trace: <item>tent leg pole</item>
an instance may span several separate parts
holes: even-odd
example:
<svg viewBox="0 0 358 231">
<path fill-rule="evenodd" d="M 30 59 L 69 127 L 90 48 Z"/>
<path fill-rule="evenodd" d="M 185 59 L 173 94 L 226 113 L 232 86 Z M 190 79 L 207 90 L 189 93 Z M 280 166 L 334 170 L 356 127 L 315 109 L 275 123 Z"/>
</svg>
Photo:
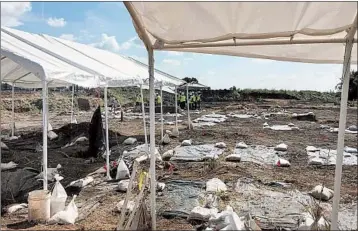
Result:
<svg viewBox="0 0 358 231">
<path fill-rule="evenodd" d="M 109 134 L 108 117 L 108 113 L 107 90 L 108 90 L 107 85 L 104 89 L 104 97 L 105 115 L 105 125 L 106 143 L 106 175 L 109 180 L 110 178 L 109 159 Z"/>
<path fill-rule="evenodd" d="M 331 230 L 338 230 L 338 216 L 340 197 L 340 193 L 342 173 L 343 157 L 344 144 L 344 140 L 346 125 L 347 108 L 348 96 L 349 85 L 350 73 L 350 65 L 351 53 L 353 45 L 353 41 L 352 39 L 346 43 L 346 48 L 345 52 L 342 77 L 343 81 L 341 92 L 341 98 L 339 126 L 337 152 L 336 167 L 335 171 L 334 192 L 332 211 L 332 221 Z"/>
<path fill-rule="evenodd" d="M 71 123 L 73 123 L 74 109 L 74 86 L 76 85 L 72 85 L 72 93 L 71 108 Z"/>
<path fill-rule="evenodd" d="M 14 97 L 15 83 L 13 83 L 12 86 L 12 133 L 11 133 L 13 137 L 15 134 L 15 119 L 14 104 Z"/>
<path fill-rule="evenodd" d="M 45 79 L 43 79 L 42 82 L 42 94 L 43 106 L 42 110 L 43 118 L 43 161 L 42 165 L 43 169 L 43 188 L 44 190 L 48 190 L 47 171 L 48 170 L 47 163 L 47 143 L 48 123 L 48 119 L 47 100 L 47 84 Z"/>
<path fill-rule="evenodd" d="M 175 126 L 176 130 L 178 126 L 178 120 L 177 122 L 178 118 L 178 114 L 177 111 L 178 113 L 178 109 L 177 94 L 177 88 L 175 85 L 175 115 L 176 113 L 175 122 Z"/>
<path fill-rule="evenodd" d="M 162 89 L 162 85 L 160 86 L 160 90 L 161 104 L 160 103 L 161 111 L 161 140 L 163 140 L 164 133 L 164 129 L 163 114 L 163 98 Z"/>
<path fill-rule="evenodd" d="M 150 186 L 151 190 L 150 191 L 150 197 L 152 226 L 152 230 L 156 230 L 156 191 L 155 164 L 156 160 L 155 151 L 155 104 L 154 100 L 155 95 L 154 78 L 154 53 L 152 48 L 148 46 L 148 51 L 149 77 L 149 81 L 150 103 L 150 157 L 151 155 L 150 164 L 150 182 L 151 180 Z"/>
<path fill-rule="evenodd" d="M 190 114 L 189 99 L 189 92 L 188 83 L 186 86 L 187 103 L 187 107 L 188 117 L 188 127 L 190 131 L 191 129 Z"/>
<path fill-rule="evenodd" d="M 140 85 L 141 100 L 142 112 L 143 121 L 144 131 L 145 144 L 148 152 L 149 154 L 148 145 L 147 131 L 146 127 L 145 112 L 144 102 L 143 91 L 142 85 Z"/>
</svg>

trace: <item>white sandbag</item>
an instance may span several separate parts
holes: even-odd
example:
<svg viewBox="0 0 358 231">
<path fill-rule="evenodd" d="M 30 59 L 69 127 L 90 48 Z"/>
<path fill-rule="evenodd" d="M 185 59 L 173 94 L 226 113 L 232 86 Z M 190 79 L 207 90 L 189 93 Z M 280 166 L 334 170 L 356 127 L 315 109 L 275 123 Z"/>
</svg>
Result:
<svg viewBox="0 0 358 231">
<path fill-rule="evenodd" d="M 78 123 L 76 118 L 74 117 L 71 122 L 71 124 L 77 124 Z"/>
<path fill-rule="evenodd" d="M 215 147 L 220 148 L 225 148 L 228 146 L 223 142 L 219 142 L 215 144 Z"/>
<path fill-rule="evenodd" d="M 8 146 L 4 143 L 0 141 L 0 148 L 4 150 L 9 150 Z"/>
<path fill-rule="evenodd" d="M 69 185 L 69 186 L 73 186 L 77 187 L 82 188 L 86 186 L 94 181 L 94 178 L 92 176 L 88 176 L 86 177 L 81 179 L 75 180 L 77 181 L 72 181 Z"/>
<path fill-rule="evenodd" d="M 266 121 L 263 125 L 264 127 L 268 127 L 269 125 Z"/>
<path fill-rule="evenodd" d="M 181 145 L 182 146 L 191 146 L 192 144 L 192 140 L 184 140 Z"/>
<path fill-rule="evenodd" d="M 135 160 L 137 163 L 141 163 L 149 159 L 148 155 L 143 155 L 141 156 L 136 158 Z"/>
<path fill-rule="evenodd" d="M 170 135 L 173 137 L 179 137 L 179 132 L 178 128 L 173 128 L 173 129 Z"/>
<path fill-rule="evenodd" d="M 331 127 L 328 125 L 320 125 L 320 128 L 323 129 L 329 129 Z"/>
<path fill-rule="evenodd" d="M 240 143 L 236 144 L 236 148 L 239 148 L 244 149 L 248 148 L 248 145 L 243 142 L 238 142 Z"/>
<path fill-rule="evenodd" d="M 129 186 L 129 181 L 131 180 L 127 179 L 125 180 L 123 180 L 119 181 L 118 186 L 118 190 L 121 192 L 126 192 Z"/>
<path fill-rule="evenodd" d="M 307 146 L 306 149 L 307 152 L 314 152 L 319 151 L 319 149 L 313 146 Z"/>
<path fill-rule="evenodd" d="M 288 125 L 289 127 L 293 127 L 296 126 L 292 123 L 289 123 Z"/>
<path fill-rule="evenodd" d="M 210 193 L 211 194 L 206 195 L 204 198 L 204 207 L 207 208 L 214 208 L 218 206 L 218 196 L 215 195 Z"/>
<path fill-rule="evenodd" d="M 213 226 L 215 226 L 215 230 L 247 230 L 244 221 L 238 217 L 238 216 L 233 210 L 231 206 L 227 206 L 226 210 L 222 212 L 217 214 L 216 216 L 212 216 L 209 220 L 209 224 Z"/>
<path fill-rule="evenodd" d="M 324 164 L 324 160 L 318 157 L 313 158 L 309 159 L 308 164 L 311 165 L 322 165 Z"/>
<path fill-rule="evenodd" d="M 28 207 L 28 204 L 24 203 L 20 203 L 22 204 L 15 204 L 7 206 L 6 213 L 11 214 L 15 212 Z"/>
<path fill-rule="evenodd" d="M 19 136 L 12 136 L 5 139 L 6 140 L 10 141 L 19 139 Z"/>
<path fill-rule="evenodd" d="M 65 209 L 65 205 L 67 197 L 67 194 L 64 188 L 60 182 L 63 178 L 56 174 L 55 177 L 56 182 L 53 190 L 51 196 L 50 212 L 51 216 L 52 216 L 58 212 L 59 212 Z"/>
<path fill-rule="evenodd" d="M 303 218 L 299 225 L 298 230 L 317 230 L 318 227 L 318 230 L 326 230 L 326 227 L 330 227 L 329 226 L 328 222 L 323 218 L 325 217 L 320 217 L 320 218 L 317 223 L 317 226 L 314 226 L 314 220 L 311 214 L 307 212 L 302 214 L 303 216 Z"/>
<path fill-rule="evenodd" d="M 54 132 L 53 131 L 49 131 L 47 135 L 50 140 L 54 140 L 54 139 L 58 138 L 58 135 Z"/>
<path fill-rule="evenodd" d="M 128 145 L 132 145 L 137 142 L 137 139 L 135 138 L 130 137 L 126 139 L 123 143 L 123 144 Z"/>
<path fill-rule="evenodd" d="M 241 155 L 237 154 L 231 154 L 225 157 L 226 162 L 227 161 L 232 162 L 240 162 L 241 160 Z"/>
<path fill-rule="evenodd" d="M 59 164 L 55 167 L 57 168 L 48 168 L 47 171 L 47 177 L 48 181 L 52 182 L 53 181 L 55 180 L 55 175 L 60 173 L 58 171 L 58 170 L 63 167 Z M 43 172 L 42 172 L 36 176 L 36 179 L 42 179 L 43 177 Z"/>
<path fill-rule="evenodd" d="M 88 138 L 83 136 L 84 137 L 80 137 L 76 139 L 74 143 L 82 142 L 87 141 L 88 141 Z"/>
<path fill-rule="evenodd" d="M 282 143 L 278 145 L 275 147 L 276 152 L 277 151 L 287 151 L 288 146 L 286 144 Z"/>
<path fill-rule="evenodd" d="M 353 126 L 349 126 L 347 130 L 352 131 L 358 131 L 358 129 L 356 125 L 351 125 Z"/>
<path fill-rule="evenodd" d="M 157 185 L 156 190 L 160 192 L 162 192 L 164 189 L 166 185 L 167 184 L 163 183 L 158 182 Z"/>
<path fill-rule="evenodd" d="M 322 185 L 317 185 L 309 194 L 313 197 L 318 200 L 327 201 L 333 198 L 334 194 L 333 190 L 330 189 L 325 187 L 322 187 Z"/>
<path fill-rule="evenodd" d="M 130 213 L 134 210 L 135 204 L 135 202 L 133 201 L 129 201 L 127 202 L 126 211 L 124 212 L 129 213 Z M 124 200 L 120 200 L 122 201 L 118 202 L 116 206 L 117 210 L 117 211 L 121 212 L 122 208 L 124 204 Z"/>
<path fill-rule="evenodd" d="M 201 207 L 199 206 L 197 206 L 193 208 L 188 217 L 188 220 L 193 220 L 208 221 L 210 217 L 215 216 L 218 212 L 219 211 L 215 208 L 210 209 Z"/>
<path fill-rule="evenodd" d="M 57 213 L 53 216 L 52 216 L 48 222 L 50 224 L 74 224 L 79 215 L 78 213 L 78 209 L 74 201 L 76 197 L 76 195 L 75 194 L 73 198 L 71 201 L 64 210 Z"/>
<path fill-rule="evenodd" d="M 298 116 L 298 114 L 297 113 L 293 113 L 292 116 L 294 118 Z"/>
<path fill-rule="evenodd" d="M 169 150 L 163 154 L 162 157 L 163 160 L 166 161 L 170 160 L 171 157 L 174 156 L 174 150 Z"/>
<path fill-rule="evenodd" d="M 52 131 L 53 129 L 52 125 L 49 123 L 48 124 L 48 131 Z"/>
<path fill-rule="evenodd" d="M 1 163 L 1 168 L 0 166 L 1 171 L 3 171 L 16 168 L 16 167 L 19 165 L 14 162 L 12 160 L 11 162 L 5 163 Z"/>
<path fill-rule="evenodd" d="M 169 144 L 170 143 L 170 139 L 168 134 L 165 134 L 162 140 L 162 143 L 165 144 Z"/>
<path fill-rule="evenodd" d="M 129 170 L 127 166 L 123 160 L 124 159 L 121 159 L 118 164 L 116 178 L 116 180 L 120 180 L 127 179 L 129 178 L 130 174 Z"/>
<path fill-rule="evenodd" d="M 344 148 L 344 152 L 349 153 L 357 153 L 357 151 L 358 153 L 357 148 L 351 148 L 347 146 Z"/>
<path fill-rule="evenodd" d="M 284 159 L 280 158 L 277 162 L 277 166 L 282 167 L 290 167 L 291 163 L 290 165 L 290 162 Z"/>
<path fill-rule="evenodd" d="M 206 186 L 206 191 L 209 192 L 222 192 L 227 191 L 227 187 L 224 182 L 217 178 L 214 178 L 207 181 Z"/>
</svg>

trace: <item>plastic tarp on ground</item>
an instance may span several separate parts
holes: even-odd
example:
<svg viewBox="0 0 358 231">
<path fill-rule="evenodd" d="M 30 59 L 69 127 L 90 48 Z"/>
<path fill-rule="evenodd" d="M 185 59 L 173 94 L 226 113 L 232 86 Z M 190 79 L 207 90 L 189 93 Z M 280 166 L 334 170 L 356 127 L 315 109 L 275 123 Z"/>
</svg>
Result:
<svg viewBox="0 0 358 231">
<path fill-rule="evenodd" d="M 253 58 L 261 58 L 288 61 L 315 63 L 343 63 L 344 49 L 344 39 L 347 34 L 347 30 L 352 27 L 357 11 L 357 2 L 352 2 L 126 2 L 126 6 L 132 7 L 131 16 L 137 18 L 141 24 L 141 29 L 136 25 L 137 30 L 147 35 L 155 49 L 163 49 L 175 51 L 220 54 Z M 240 46 L 240 43 L 260 43 L 262 42 L 281 43 L 291 44 L 282 46 L 270 45 Z M 326 40 L 343 39 L 338 43 L 321 43 L 307 44 L 313 40 Z M 357 44 L 353 45 L 351 63 L 357 63 Z M 307 43 L 297 44 L 290 43 L 303 40 Z M 138 33 L 142 38 L 145 35 Z"/>
<path fill-rule="evenodd" d="M 33 34 L 13 29 L 1 27 L 1 76 L 2 82 L 11 83 L 15 82 L 17 87 L 40 88 L 42 87 L 41 79 L 45 77 L 48 82 L 48 87 L 60 87 L 75 84 L 84 87 L 103 87 L 107 84 L 109 87 L 122 86 L 120 87 L 142 85 L 148 77 L 148 72 L 147 67 L 141 65 L 129 58 L 103 50 L 86 45 L 42 34 Z M 156 82 L 166 85 L 173 86 L 183 84 L 182 80 L 156 72 L 155 75 Z"/>
<path fill-rule="evenodd" d="M 174 156 L 169 160 L 174 161 L 202 161 L 216 159 L 225 151 L 222 149 L 216 148 L 215 145 L 211 144 L 203 144 L 205 145 L 184 146 L 179 146 L 174 149 Z"/>
</svg>

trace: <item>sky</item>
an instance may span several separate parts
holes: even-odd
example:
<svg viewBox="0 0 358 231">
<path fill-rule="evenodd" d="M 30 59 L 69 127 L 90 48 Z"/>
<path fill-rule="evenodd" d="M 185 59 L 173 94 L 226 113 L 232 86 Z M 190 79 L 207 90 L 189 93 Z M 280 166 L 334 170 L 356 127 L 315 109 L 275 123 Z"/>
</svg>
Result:
<svg viewBox="0 0 358 231">
<path fill-rule="evenodd" d="M 122 2 L 1 2 L 1 25 L 33 33 L 40 33 L 62 38 L 89 45 L 134 58 L 147 64 L 147 53 L 142 42 L 138 37 L 133 26 L 131 18 Z M 200 83 L 207 85 L 213 89 L 222 89 L 234 86 L 237 88 L 303 90 L 329 91 L 334 89 L 341 76 L 342 65 L 324 64 L 308 64 L 236 57 L 165 51 L 155 51 L 155 68 L 180 78 L 189 77 L 196 77 Z M 355 65 L 353 69 L 357 69 Z"/>
</svg>

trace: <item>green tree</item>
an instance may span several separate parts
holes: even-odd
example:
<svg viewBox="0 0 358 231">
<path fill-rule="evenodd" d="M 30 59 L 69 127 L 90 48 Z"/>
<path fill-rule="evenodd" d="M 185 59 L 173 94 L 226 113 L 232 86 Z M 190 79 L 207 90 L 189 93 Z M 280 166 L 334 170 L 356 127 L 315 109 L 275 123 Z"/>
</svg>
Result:
<svg viewBox="0 0 358 231">
<path fill-rule="evenodd" d="M 349 82 L 348 99 L 349 100 L 357 100 L 358 98 L 358 71 L 354 71 L 354 70 L 350 73 Z M 339 84 L 337 84 L 336 89 L 339 91 L 343 90 L 342 89 L 343 81 L 342 77 Z"/>
<path fill-rule="evenodd" d="M 187 77 L 183 78 L 184 81 L 188 83 L 194 83 L 198 84 L 200 82 L 194 77 Z"/>
</svg>

